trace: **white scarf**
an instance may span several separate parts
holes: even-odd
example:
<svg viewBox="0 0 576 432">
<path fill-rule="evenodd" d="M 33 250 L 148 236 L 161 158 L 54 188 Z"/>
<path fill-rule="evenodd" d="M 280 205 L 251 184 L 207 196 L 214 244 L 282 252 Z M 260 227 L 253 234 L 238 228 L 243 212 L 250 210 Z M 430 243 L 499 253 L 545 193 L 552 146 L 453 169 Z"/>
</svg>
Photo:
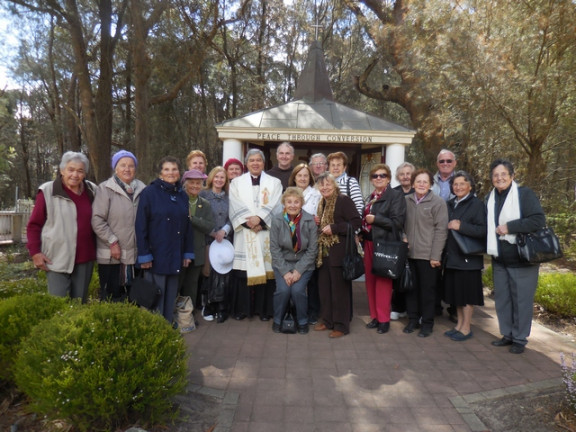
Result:
<svg viewBox="0 0 576 432">
<path fill-rule="evenodd" d="M 498 223 L 499 225 L 503 225 L 510 221 L 519 219 L 521 217 L 518 187 L 517 183 L 513 181 L 509 192 L 503 205 L 499 216 Z M 487 227 L 488 231 L 487 240 L 487 254 L 498 257 L 498 240 L 496 232 L 495 216 L 495 197 L 496 191 L 494 188 L 489 197 L 487 206 L 488 210 L 488 222 Z M 507 234 L 499 236 L 499 239 L 504 240 L 512 244 L 516 244 L 516 234 Z"/>
</svg>

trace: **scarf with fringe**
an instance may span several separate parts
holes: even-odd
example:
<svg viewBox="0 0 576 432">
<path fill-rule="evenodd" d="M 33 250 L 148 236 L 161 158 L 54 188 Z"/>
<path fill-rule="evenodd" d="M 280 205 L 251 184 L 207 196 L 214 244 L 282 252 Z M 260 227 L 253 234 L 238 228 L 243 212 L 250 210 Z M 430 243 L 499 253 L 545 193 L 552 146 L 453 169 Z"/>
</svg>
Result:
<svg viewBox="0 0 576 432">
<path fill-rule="evenodd" d="M 319 227 L 321 228 L 334 223 L 334 214 L 336 202 L 339 194 L 337 188 L 330 197 L 322 199 L 318 207 L 318 214 L 321 215 Z M 329 255 L 329 248 L 335 244 L 339 243 L 339 238 L 337 234 L 327 235 L 323 233 L 319 233 L 318 240 L 318 248 L 317 267 L 322 266 L 323 258 Z"/>
</svg>

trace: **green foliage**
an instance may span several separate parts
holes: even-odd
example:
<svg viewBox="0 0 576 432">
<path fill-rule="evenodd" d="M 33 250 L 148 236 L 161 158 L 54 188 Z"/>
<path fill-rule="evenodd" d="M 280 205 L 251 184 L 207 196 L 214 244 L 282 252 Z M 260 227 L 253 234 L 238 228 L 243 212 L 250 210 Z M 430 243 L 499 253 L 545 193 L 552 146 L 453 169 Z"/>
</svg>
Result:
<svg viewBox="0 0 576 432">
<path fill-rule="evenodd" d="M 565 213 L 556 213 L 547 215 L 547 223 L 552 227 L 564 246 L 563 251 L 567 259 L 576 260 L 576 238 L 573 238 L 574 233 L 576 233 L 576 215 L 573 209 L 568 208 L 569 211 Z"/>
<path fill-rule="evenodd" d="M 36 327 L 24 342 L 13 369 L 17 385 L 31 399 L 31 409 L 52 419 L 65 419 L 82 431 L 113 430 L 120 425 L 133 424 L 137 422 L 153 424 L 165 421 L 177 414 L 172 403 L 172 397 L 180 393 L 185 387 L 187 380 L 185 345 L 179 334 L 161 316 L 133 306 L 127 303 L 96 303 L 75 308 Z"/>
<path fill-rule="evenodd" d="M 16 356 L 17 348 L 21 341 L 30 334 L 32 328 L 42 321 L 50 318 L 56 313 L 65 309 L 68 303 L 67 299 L 52 296 L 45 294 L 36 293 L 34 294 L 20 295 L 0 301 L 0 341 L 0 379 L 8 381 L 12 381 L 12 368 L 14 360 Z"/>
<path fill-rule="evenodd" d="M 97 263 L 94 267 L 93 273 L 88 289 L 88 294 L 89 298 L 94 299 L 99 299 L 100 294 L 100 286 L 99 275 L 97 269 Z"/>
<path fill-rule="evenodd" d="M 538 286 L 535 296 L 535 302 L 542 306 L 548 312 L 552 314 L 564 317 L 572 317 L 576 316 L 576 292 L 573 287 L 576 286 L 576 275 L 573 273 L 541 273 L 539 277 Z"/>
<path fill-rule="evenodd" d="M 492 266 L 488 266 L 486 267 L 485 267 L 482 273 L 482 282 L 484 287 L 488 287 L 492 290 L 494 289 L 493 278 L 493 270 Z"/>
</svg>

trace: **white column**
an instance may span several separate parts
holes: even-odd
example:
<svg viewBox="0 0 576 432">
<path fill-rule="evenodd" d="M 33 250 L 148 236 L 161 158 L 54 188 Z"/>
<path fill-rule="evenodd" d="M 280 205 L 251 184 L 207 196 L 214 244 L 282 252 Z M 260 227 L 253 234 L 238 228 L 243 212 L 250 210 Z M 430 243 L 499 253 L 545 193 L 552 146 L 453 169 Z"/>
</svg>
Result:
<svg viewBox="0 0 576 432">
<path fill-rule="evenodd" d="M 223 142 L 223 154 L 222 165 L 224 165 L 226 161 L 230 158 L 236 158 L 244 163 L 243 158 L 242 145 L 242 141 L 235 139 L 224 139 Z"/>
<path fill-rule="evenodd" d="M 386 148 L 386 164 L 390 167 L 392 176 L 391 183 L 392 187 L 396 187 L 399 183 L 395 177 L 396 170 L 398 166 L 404 162 L 405 152 L 405 146 L 402 144 L 389 144 Z"/>
</svg>

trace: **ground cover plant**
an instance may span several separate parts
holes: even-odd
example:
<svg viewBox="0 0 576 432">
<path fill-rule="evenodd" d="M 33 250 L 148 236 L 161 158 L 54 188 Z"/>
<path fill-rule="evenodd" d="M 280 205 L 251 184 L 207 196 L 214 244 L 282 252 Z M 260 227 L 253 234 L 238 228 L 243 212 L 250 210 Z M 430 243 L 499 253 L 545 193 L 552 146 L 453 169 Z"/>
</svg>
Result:
<svg viewBox="0 0 576 432">
<path fill-rule="evenodd" d="M 47 293 L 47 287 L 46 276 L 44 272 L 38 272 L 30 261 L 18 262 L 5 258 L 0 264 L 0 300 L 18 295 L 37 293 Z"/>
</svg>

